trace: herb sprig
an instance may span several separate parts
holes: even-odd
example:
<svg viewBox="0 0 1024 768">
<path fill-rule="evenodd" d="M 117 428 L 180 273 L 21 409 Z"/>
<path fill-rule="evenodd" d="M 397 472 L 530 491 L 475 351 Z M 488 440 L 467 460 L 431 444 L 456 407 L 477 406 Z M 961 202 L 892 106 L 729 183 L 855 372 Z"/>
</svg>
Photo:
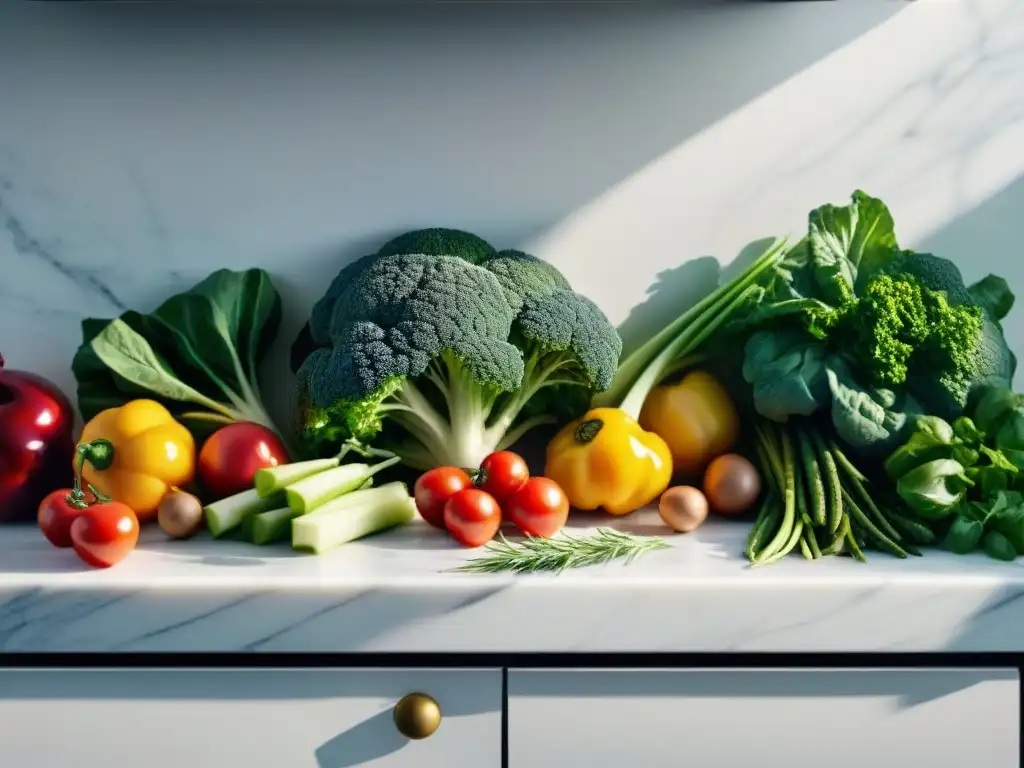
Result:
<svg viewBox="0 0 1024 768">
<path fill-rule="evenodd" d="M 550 539 L 527 536 L 520 544 L 512 544 L 500 533 L 498 540 L 486 545 L 487 555 L 473 559 L 454 569 L 459 572 L 488 573 L 510 572 L 514 573 L 549 572 L 560 572 L 566 569 L 595 565 L 622 558 L 628 563 L 636 558 L 655 550 L 669 548 L 668 544 L 660 538 L 634 536 L 607 528 L 599 528 L 592 537 L 575 537 L 564 534 Z"/>
</svg>

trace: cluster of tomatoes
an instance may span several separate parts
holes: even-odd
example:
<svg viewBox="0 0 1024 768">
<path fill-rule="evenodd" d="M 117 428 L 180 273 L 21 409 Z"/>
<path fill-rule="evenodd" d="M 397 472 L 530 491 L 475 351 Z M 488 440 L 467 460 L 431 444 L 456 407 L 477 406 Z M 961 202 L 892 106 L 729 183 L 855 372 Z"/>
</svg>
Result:
<svg viewBox="0 0 1024 768">
<path fill-rule="evenodd" d="M 505 519 L 529 536 L 549 538 L 562 529 L 568 518 L 569 502 L 562 488 L 556 482 L 544 477 L 531 477 L 526 463 L 519 455 L 509 451 L 498 451 L 487 456 L 478 469 L 468 472 L 462 468 L 447 466 L 429 470 L 416 481 L 414 492 L 415 500 L 419 513 L 429 524 L 449 532 L 455 540 L 468 547 L 478 547 L 492 540 Z"/>
</svg>

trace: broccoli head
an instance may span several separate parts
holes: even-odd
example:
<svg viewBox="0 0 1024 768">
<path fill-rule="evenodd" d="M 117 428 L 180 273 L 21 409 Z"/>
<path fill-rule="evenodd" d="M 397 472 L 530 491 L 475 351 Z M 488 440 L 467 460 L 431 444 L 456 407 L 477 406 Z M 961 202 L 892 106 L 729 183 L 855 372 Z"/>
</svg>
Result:
<svg viewBox="0 0 1024 768">
<path fill-rule="evenodd" d="M 310 321 L 292 347 L 300 438 L 315 455 L 341 451 L 346 445 L 373 443 L 402 457 L 405 463 L 419 469 L 445 464 L 475 468 L 488 453 L 511 444 L 533 427 L 556 420 L 555 401 L 585 404 L 592 393 L 610 386 L 621 349 L 620 338 L 600 310 L 586 298 L 571 291 L 568 281 L 550 264 L 518 251 L 498 251 L 476 236 L 447 228 L 410 232 L 389 242 L 377 253 L 344 268 L 312 312 Z M 585 392 L 585 397 L 552 397 L 562 389 Z"/>
<path fill-rule="evenodd" d="M 873 385 L 883 387 L 904 386 L 933 413 L 949 419 L 961 413 L 972 391 L 993 379 L 1009 383 L 1016 365 L 996 319 L 973 297 L 972 290 L 964 285 L 960 271 L 952 262 L 932 254 L 900 252 L 887 267 L 872 276 L 855 302 L 842 309 L 837 324 L 844 347 L 861 362 Z"/>
</svg>

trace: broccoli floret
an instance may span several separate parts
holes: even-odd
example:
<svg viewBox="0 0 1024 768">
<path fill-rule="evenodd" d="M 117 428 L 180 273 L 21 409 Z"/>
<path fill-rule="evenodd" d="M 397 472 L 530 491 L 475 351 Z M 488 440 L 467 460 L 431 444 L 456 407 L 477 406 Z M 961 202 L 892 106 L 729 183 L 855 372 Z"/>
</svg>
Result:
<svg viewBox="0 0 1024 768">
<path fill-rule="evenodd" d="M 559 290 L 570 290 L 569 281 L 551 264 L 521 251 L 506 250 L 485 261 L 482 265 L 497 277 L 513 310 L 518 314 L 528 298 L 539 299 Z"/>
<path fill-rule="evenodd" d="M 567 281 L 554 267 L 525 253 L 496 251 L 478 237 L 453 230 L 435 229 L 409 233 L 389 242 L 380 253 L 345 268 L 313 312 L 309 331 L 298 338 L 292 352 L 299 362 L 296 393 L 300 435 L 314 454 L 337 452 L 345 443 L 371 443 L 399 454 L 407 465 L 422 469 L 444 464 L 475 468 L 489 452 L 507 446 L 534 427 L 554 420 L 547 393 L 562 386 L 585 390 L 588 398 L 564 398 L 583 407 L 592 392 L 610 385 L 622 346 L 617 333 L 594 303 L 572 292 Z"/>
</svg>

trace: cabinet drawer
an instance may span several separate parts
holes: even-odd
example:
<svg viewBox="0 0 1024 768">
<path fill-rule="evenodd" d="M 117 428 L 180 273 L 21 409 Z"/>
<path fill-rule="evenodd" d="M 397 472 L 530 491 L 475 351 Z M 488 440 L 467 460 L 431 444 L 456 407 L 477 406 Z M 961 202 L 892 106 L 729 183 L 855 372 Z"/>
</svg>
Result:
<svg viewBox="0 0 1024 768">
<path fill-rule="evenodd" d="M 0 670 L 0 766 L 15 768 L 184 768 L 224 768 L 229 765 L 250 768 L 449 768 L 453 766 L 499 768 L 501 759 L 501 670 L 192 669 L 40 670 Z M 393 719 L 394 704 L 410 692 L 424 692 L 439 703 L 443 716 L 439 727 L 430 737 L 411 741 L 399 734 Z"/>
<path fill-rule="evenodd" d="M 733 670 L 510 670 L 508 680 L 509 768 L 676 768 L 681 765 L 723 768 L 776 765 L 792 768 L 862 768 L 866 766 L 926 765 L 930 768 L 961 768 L 972 765 L 988 768 L 1019 768 L 1019 688 L 1017 670 L 885 669 L 818 669 L 784 670 L 741 669 Z"/>
</svg>

